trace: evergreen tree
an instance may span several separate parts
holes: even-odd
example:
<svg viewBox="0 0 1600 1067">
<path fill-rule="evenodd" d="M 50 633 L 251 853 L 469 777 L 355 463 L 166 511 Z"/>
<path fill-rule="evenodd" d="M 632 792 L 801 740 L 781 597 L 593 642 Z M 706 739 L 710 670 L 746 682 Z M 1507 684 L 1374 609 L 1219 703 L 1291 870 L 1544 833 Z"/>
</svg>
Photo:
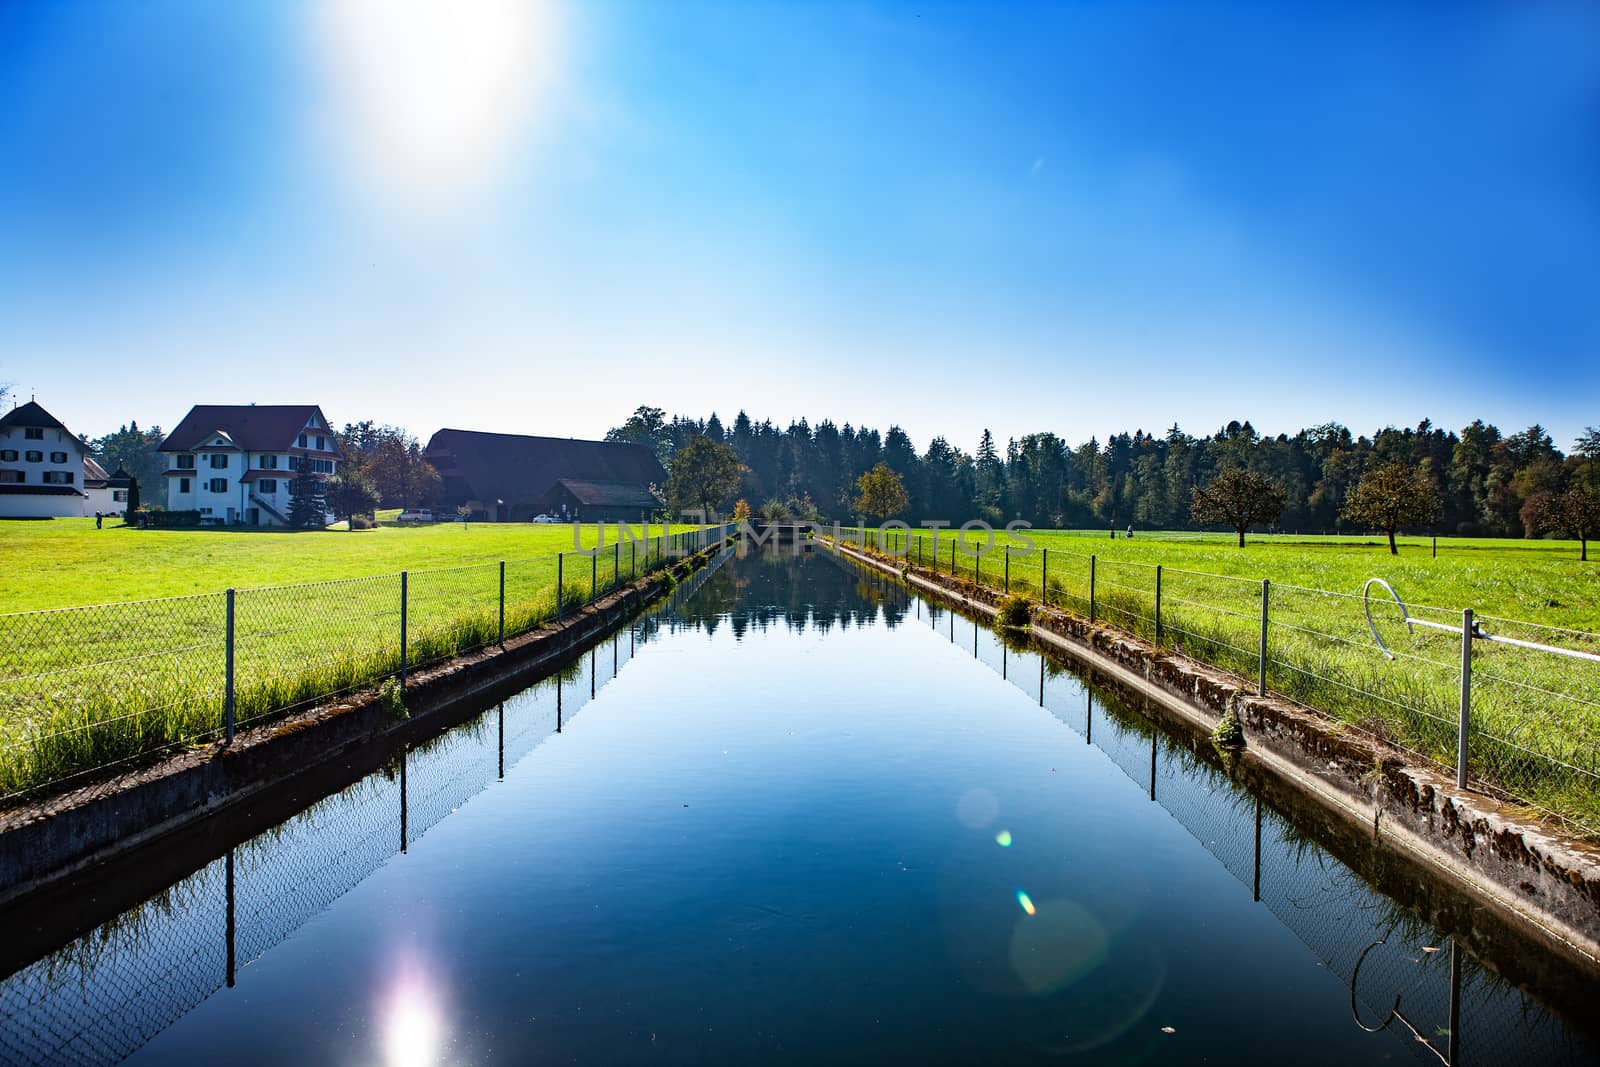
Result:
<svg viewBox="0 0 1600 1067">
<path fill-rule="evenodd" d="M 303 458 L 290 485 L 290 505 L 288 518 L 291 526 L 301 529 L 320 529 L 326 526 L 327 516 L 324 487 L 321 477 L 311 470 L 309 461 Z"/>
</svg>

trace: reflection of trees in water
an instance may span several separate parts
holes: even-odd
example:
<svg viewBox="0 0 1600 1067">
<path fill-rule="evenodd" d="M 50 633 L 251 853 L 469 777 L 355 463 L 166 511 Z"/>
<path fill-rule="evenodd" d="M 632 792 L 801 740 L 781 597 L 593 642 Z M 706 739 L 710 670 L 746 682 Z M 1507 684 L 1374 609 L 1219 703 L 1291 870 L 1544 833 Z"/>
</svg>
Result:
<svg viewBox="0 0 1600 1067">
<path fill-rule="evenodd" d="M 704 581 L 689 595 L 676 594 L 669 606 L 640 621 L 641 632 L 652 638 L 660 633 L 694 628 L 713 635 L 725 624 L 739 641 L 751 633 L 765 633 L 777 625 L 801 634 L 813 629 L 822 634 L 880 623 L 894 629 L 905 619 L 910 603 L 905 587 L 890 579 L 874 580 L 821 552 L 800 553 L 780 548 L 729 560 L 704 575 Z"/>
</svg>

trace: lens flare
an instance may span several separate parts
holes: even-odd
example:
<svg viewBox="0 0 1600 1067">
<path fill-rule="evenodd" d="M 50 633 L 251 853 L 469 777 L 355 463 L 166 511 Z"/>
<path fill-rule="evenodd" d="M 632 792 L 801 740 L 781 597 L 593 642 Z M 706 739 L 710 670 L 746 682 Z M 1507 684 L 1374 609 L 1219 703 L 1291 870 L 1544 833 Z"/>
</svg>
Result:
<svg viewBox="0 0 1600 1067">
<path fill-rule="evenodd" d="M 1003 848 L 1009 848 L 1013 842 L 1013 837 L 1009 830 L 1003 829 L 996 834 L 995 840 L 998 845 Z"/>
<path fill-rule="evenodd" d="M 1036 908 L 1028 894 L 1024 891 L 1018 888 L 1016 895 L 1018 902 L 1022 909 L 1027 915 L 1032 916 L 1036 915 Z"/>
</svg>

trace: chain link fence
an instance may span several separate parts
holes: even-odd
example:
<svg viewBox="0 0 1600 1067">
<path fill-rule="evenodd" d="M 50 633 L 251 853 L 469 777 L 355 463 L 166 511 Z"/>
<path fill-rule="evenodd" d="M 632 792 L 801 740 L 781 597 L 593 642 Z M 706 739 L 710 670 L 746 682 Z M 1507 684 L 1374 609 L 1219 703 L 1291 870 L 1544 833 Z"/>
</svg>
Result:
<svg viewBox="0 0 1600 1067">
<path fill-rule="evenodd" d="M 936 537 L 915 530 L 840 530 L 841 541 L 936 573 L 1023 597 L 1120 629 L 1232 674 L 1250 691 L 1265 691 L 1341 721 L 1485 791 L 1560 823 L 1569 833 L 1600 839 L 1600 634 L 1401 601 L 1385 584 L 1358 591 L 1332 591 L 1043 548 L 1022 553 L 1002 544 L 981 556 L 951 533 Z"/>
<path fill-rule="evenodd" d="M 80 608 L 0 615 L 0 806 L 42 790 L 65 788 L 160 755 L 231 737 L 233 730 L 433 664 L 498 643 L 558 619 L 695 551 L 726 541 L 734 528 L 724 525 L 642 538 L 629 534 L 594 549 L 477 565 Z"/>
<path fill-rule="evenodd" d="M 484 790 L 548 738 L 562 731 L 658 630 L 644 624 L 617 633 L 529 689 L 467 723 L 397 752 L 385 767 L 216 858 L 161 893 L 62 948 L 0 979 L 0 1064 L 117 1062 L 127 1057 L 204 1000 L 236 982 L 243 969 L 290 936 Z"/>
</svg>

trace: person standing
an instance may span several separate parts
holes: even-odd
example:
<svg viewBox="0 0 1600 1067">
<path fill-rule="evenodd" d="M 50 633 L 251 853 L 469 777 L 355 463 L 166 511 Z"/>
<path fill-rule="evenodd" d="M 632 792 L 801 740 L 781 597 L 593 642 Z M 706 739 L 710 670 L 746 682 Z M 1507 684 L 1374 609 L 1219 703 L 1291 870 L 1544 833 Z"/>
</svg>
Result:
<svg viewBox="0 0 1600 1067">
<path fill-rule="evenodd" d="M 103 528 L 103 514 L 98 511 L 95 513 L 96 529 L 99 530 Z"/>
</svg>

